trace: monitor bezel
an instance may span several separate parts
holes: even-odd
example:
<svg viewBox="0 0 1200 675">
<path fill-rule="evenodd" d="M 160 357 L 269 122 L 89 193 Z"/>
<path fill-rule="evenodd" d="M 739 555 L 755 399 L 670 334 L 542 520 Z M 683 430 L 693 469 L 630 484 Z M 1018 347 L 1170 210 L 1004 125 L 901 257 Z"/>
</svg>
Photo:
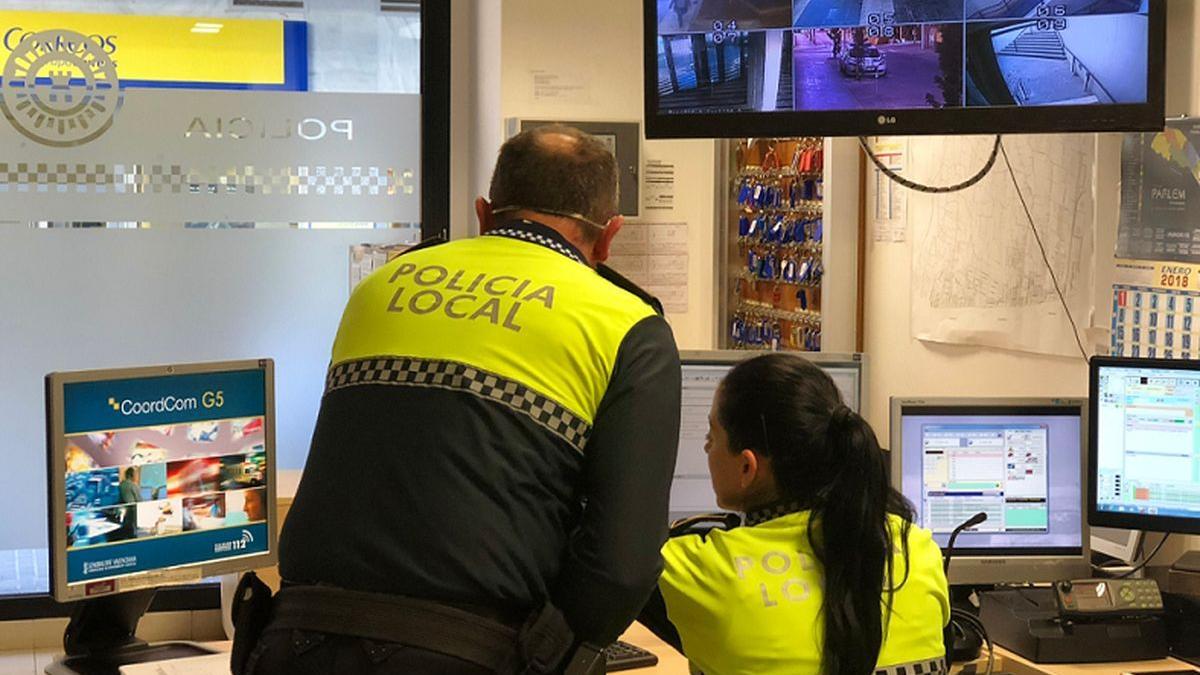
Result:
<svg viewBox="0 0 1200 675">
<path fill-rule="evenodd" d="M 856 395 L 858 407 L 855 412 L 862 414 L 867 408 L 865 379 L 867 375 L 868 360 L 865 354 L 857 353 L 807 352 L 753 350 L 680 350 L 680 365 L 732 365 L 751 358 L 768 354 L 784 354 L 805 359 L 824 369 L 828 367 L 844 367 L 858 370 Z"/>
<path fill-rule="evenodd" d="M 150 588 L 195 584 L 206 578 L 276 565 L 278 558 L 276 448 L 276 424 L 274 412 L 274 360 L 267 358 L 216 362 L 177 364 L 49 373 L 45 378 L 47 438 L 48 530 L 50 578 L 50 595 L 58 602 L 63 603 Z M 264 444 L 267 457 L 267 521 L 268 551 L 216 561 L 192 563 L 164 568 L 169 571 L 188 570 L 187 578 L 162 574 L 163 570 L 151 570 L 69 584 L 67 580 L 65 519 L 66 515 L 65 499 L 55 499 L 65 494 L 65 456 L 66 450 L 64 401 L 64 385 L 97 381 L 245 371 L 260 370 L 264 372 Z"/>
<path fill-rule="evenodd" d="M 959 585 L 1034 582 L 1045 582 L 1090 576 L 1090 529 L 1085 515 L 1087 498 L 1082 489 L 1079 498 L 1081 529 L 1079 547 L 1031 548 L 993 548 L 989 549 L 954 547 L 950 583 Z M 1088 423 L 1088 402 L 1081 397 L 917 398 L 892 397 L 890 403 L 889 438 L 891 450 L 892 487 L 903 493 L 903 436 L 902 419 L 907 408 L 963 410 L 963 414 L 1019 414 L 1022 409 L 1069 409 L 1077 411 L 1080 419 L 1080 476 L 1087 475 L 1088 460 L 1085 429 Z"/>
<path fill-rule="evenodd" d="M 1090 540 L 1091 550 L 1129 564 L 1133 563 L 1137 557 L 1139 548 L 1145 534 L 1139 530 L 1125 530 L 1095 526 L 1089 528 L 1091 533 Z M 1106 530 L 1119 534 L 1114 534 L 1114 539 L 1107 538 L 1097 530 Z M 1122 537 L 1124 541 L 1115 541 L 1116 536 Z"/>
<path fill-rule="evenodd" d="M 1090 525 L 1113 528 L 1194 535 L 1200 535 L 1200 515 L 1194 518 L 1113 512 L 1098 509 L 1098 470 L 1089 473 L 1087 487 L 1087 516 Z M 1200 376 L 1200 360 L 1095 356 L 1089 362 L 1089 404 L 1088 457 L 1091 466 L 1098 466 L 1098 391 L 1100 370 L 1107 367 L 1143 369 L 1147 368 L 1196 372 Z"/>
<path fill-rule="evenodd" d="M 929 109 L 760 112 L 746 113 L 663 114 L 658 111 L 657 62 L 657 20 L 655 0 L 643 0 L 643 76 L 645 135 L 647 139 L 776 137 L 789 136 L 843 136 L 969 134 L 1157 131 L 1163 128 L 1165 118 L 1166 0 L 1149 0 L 1149 29 L 1147 89 L 1148 101 L 1139 104 L 1101 105 Z"/>
</svg>

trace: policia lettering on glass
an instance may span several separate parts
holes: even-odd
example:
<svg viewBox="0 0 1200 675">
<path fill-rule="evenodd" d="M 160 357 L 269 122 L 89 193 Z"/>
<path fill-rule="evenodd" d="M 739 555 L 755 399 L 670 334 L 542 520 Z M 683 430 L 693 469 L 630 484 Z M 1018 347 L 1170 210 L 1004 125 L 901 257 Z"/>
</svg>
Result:
<svg viewBox="0 0 1200 675">
<path fill-rule="evenodd" d="M 515 332 L 520 332 L 519 315 L 525 304 L 539 305 L 547 309 L 553 309 L 555 287 L 551 285 L 532 286 L 531 280 L 507 275 L 490 276 L 485 273 L 473 273 L 466 270 L 451 271 L 444 266 L 432 265 L 419 268 L 411 263 L 401 263 L 388 281 L 397 286 L 386 309 L 390 312 L 410 312 L 420 315 L 441 311 L 449 318 L 470 321 L 484 320 Z"/>
</svg>

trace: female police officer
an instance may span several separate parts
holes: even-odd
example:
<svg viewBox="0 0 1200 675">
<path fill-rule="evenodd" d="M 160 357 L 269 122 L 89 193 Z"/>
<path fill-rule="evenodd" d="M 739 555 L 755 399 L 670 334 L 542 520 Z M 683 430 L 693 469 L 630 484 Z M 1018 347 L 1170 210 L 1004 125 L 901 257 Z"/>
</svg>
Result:
<svg viewBox="0 0 1200 675">
<path fill-rule="evenodd" d="M 718 390 L 710 415 L 706 451 L 717 502 L 723 508 L 745 512 L 745 527 L 678 536 L 663 547 L 664 569 L 657 593 L 643 614 L 643 623 L 683 651 L 695 667 L 707 675 L 801 673 L 832 675 L 865 675 L 872 672 L 935 673 L 944 671 L 943 627 L 949 619 L 948 593 L 939 550 L 928 531 L 912 525 L 913 507 L 887 483 L 884 458 L 871 427 L 845 406 L 831 378 L 811 363 L 795 356 L 772 354 L 748 360 L 732 369 Z"/>
</svg>

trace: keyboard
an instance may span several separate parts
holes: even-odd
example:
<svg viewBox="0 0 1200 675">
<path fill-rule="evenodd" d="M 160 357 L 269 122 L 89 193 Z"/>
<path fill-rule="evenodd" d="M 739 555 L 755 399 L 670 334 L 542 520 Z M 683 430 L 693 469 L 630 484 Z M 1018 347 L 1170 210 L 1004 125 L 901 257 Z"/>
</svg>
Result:
<svg viewBox="0 0 1200 675">
<path fill-rule="evenodd" d="M 658 657 L 653 653 L 622 641 L 617 641 L 610 645 L 604 650 L 606 661 L 606 672 L 613 672 L 655 666 L 658 662 Z"/>
</svg>

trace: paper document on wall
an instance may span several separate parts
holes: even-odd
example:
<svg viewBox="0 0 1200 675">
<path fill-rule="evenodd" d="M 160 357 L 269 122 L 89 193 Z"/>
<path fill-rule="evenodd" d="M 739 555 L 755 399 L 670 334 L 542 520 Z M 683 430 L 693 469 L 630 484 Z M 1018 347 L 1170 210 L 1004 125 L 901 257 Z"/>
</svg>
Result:
<svg viewBox="0 0 1200 675">
<path fill-rule="evenodd" d="M 658 223 L 626 222 L 622 230 L 613 241 L 609 266 L 660 300 L 667 312 L 683 313 L 688 311 L 689 263 L 688 244 L 688 225 L 684 223 Z"/>
<path fill-rule="evenodd" d="M 1079 354 L 1075 338 L 1003 160 L 979 184 L 957 193 L 939 194 L 910 193 L 909 210 L 912 227 L 912 336 L 918 339 L 936 342 L 971 344 L 1066 356 Z M 1005 146 L 1067 304 L 1081 331 L 1090 325 L 1093 313 L 1095 137 L 1091 135 L 1006 136 Z M 964 180 L 982 167 L 992 149 L 992 138 L 935 137 L 910 140 L 908 175 L 923 184 L 944 185 Z"/>
<path fill-rule="evenodd" d="M 674 164 L 658 160 L 647 160 L 645 168 L 644 188 L 643 197 L 644 208 L 648 210 L 669 211 L 673 210 L 675 206 L 675 200 L 676 172 Z"/>
<path fill-rule="evenodd" d="M 876 166 L 872 164 L 867 183 L 867 199 L 871 230 L 875 242 L 905 242 L 908 225 L 908 190 L 892 179 Z M 880 162 L 890 170 L 899 173 L 904 171 L 909 142 L 905 137 L 878 137 L 871 140 L 872 151 Z"/>
</svg>

